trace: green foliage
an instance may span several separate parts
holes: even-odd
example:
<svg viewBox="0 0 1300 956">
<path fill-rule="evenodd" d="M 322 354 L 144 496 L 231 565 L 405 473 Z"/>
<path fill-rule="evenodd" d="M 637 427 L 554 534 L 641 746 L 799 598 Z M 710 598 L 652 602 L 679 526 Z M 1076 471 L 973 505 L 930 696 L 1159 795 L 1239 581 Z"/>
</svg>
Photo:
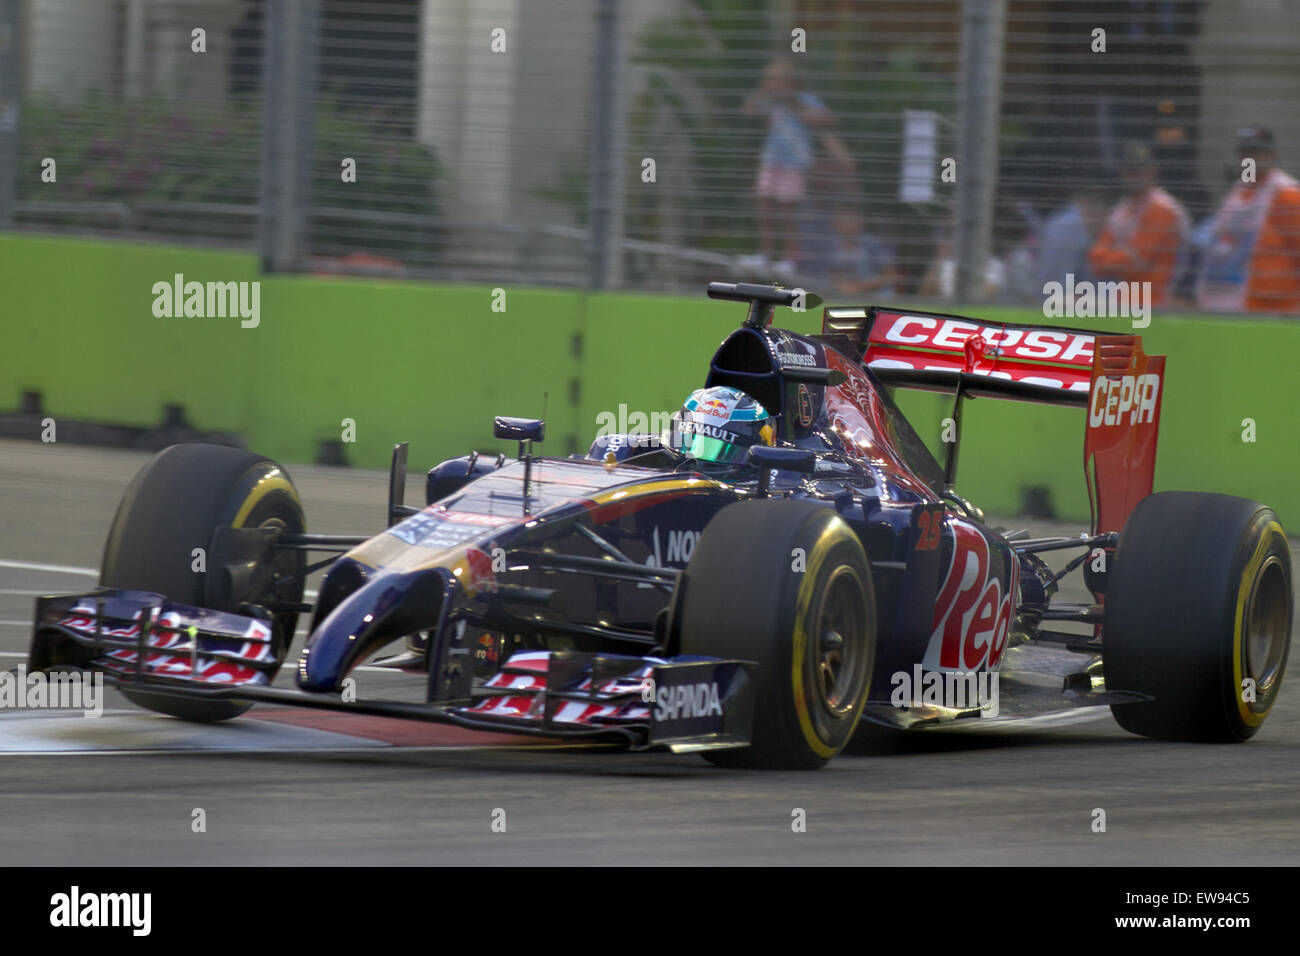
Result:
<svg viewBox="0 0 1300 956">
<path fill-rule="evenodd" d="M 660 155 L 669 141 L 682 150 L 672 155 L 674 188 L 687 191 L 674 197 L 688 212 L 683 231 L 692 237 L 692 245 L 724 251 L 750 251 L 756 226 L 750 200 L 766 128 L 763 119 L 742 116 L 743 101 L 756 86 L 769 59 L 789 54 L 780 4 L 739 0 L 694 0 L 686 5 L 687 14 L 655 22 L 637 41 L 636 63 L 644 69 L 645 84 L 632 107 L 629 125 L 633 155 Z M 869 219 L 911 232 L 929 225 L 940 212 L 903 207 L 896 199 L 903 109 L 928 109 L 950 118 L 956 105 L 953 80 L 937 68 L 928 48 L 918 45 L 885 49 L 867 30 L 816 29 L 818 51 L 795 57 L 804 87 L 821 99 L 836 118 L 834 130 L 853 158 Z M 653 190 L 628 189 L 629 233 L 655 238 L 663 195 Z"/>
<path fill-rule="evenodd" d="M 742 103 L 758 81 L 766 60 L 753 51 L 762 49 L 772 3 L 747 0 L 689 0 L 679 14 L 653 22 L 637 40 L 632 62 L 642 69 L 645 83 L 629 109 L 629 156 L 655 156 L 660 177 L 671 184 L 671 189 L 641 189 L 639 165 L 629 164 L 627 233 L 635 238 L 660 239 L 669 195 L 678 208 L 673 213 L 684 218 L 682 228 L 693 247 L 721 251 L 749 250 L 756 227 L 753 211 L 743 200 L 752 192 L 762 134 L 758 122 L 741 117 Z"/>
<path fill-rule="evenodd" d="M 60 189 L 52 189 L 35 175 L 19 177 L 19 199 L 50 200 L 233 202 L 255 202 L 260 119 L 255 108 L 239 108 L 219 113 L 179 113 L 151 101 L 132 103 L 101 93 L 91 93 L 78 103 L 30 98 L 22 104 L 19 128 L 19 156 L 37 165 L 44 156 L 57 160 Z"/>
<path fill-rule="evenodd" d="M 314 156 L 313 203 L 318 206 L 436 215 L 438 208 L 436 186 L 439 170 L 435 157 L 429 148 L 396 131 L 402 128 L 387 108 L 378 106 L 349 108 L 338 107 L 327 93 L 320 99 L 314 132 Z M 357 183 L 343 183 L 340 162 L 345 156 L 357 160 L 358 179 Z"/>
<path fill-rule="evenodd" d="M 106 201 L 150 207 L 176 203 L 257 204 L 260 178 L 261 103 L 236 101 L 215 109 L 168 104 L 152 99 L 133 102 L 94 92 L 75 102 L 34 98 L 24 101 L 20 118 L 19 155 L 31 165 L 30 175 L 19 176 L 19 199 L 65 202 Z M 327 95 L 320 98 L 314 128 L 311 192 L 313 206 L 436 216 L 438 167 L 432 151 L 409 138 L 383 108 L 344 108 Z M 365 230 L 364 250 L 414 261 L 428 261 L 427 238 L 399 224 Z M 218 224 L 207 217 L 167 215 L 164 208 L 135 216 L 136 226 L 154 232 L 177 234 L 238 233 L 229 223 Z M 348 220 L 340 217 L 318 223 L 329 235 L 313 236 L 313 244 L 333 253 L 353 245 Z M 57 160 L 58 188 L 39 181 L 40 161 L 47 156 Z M 341 181 L 341 161 L 345 156 L 357 160 L 358 176 L 355 184 Z"/>
</svg>

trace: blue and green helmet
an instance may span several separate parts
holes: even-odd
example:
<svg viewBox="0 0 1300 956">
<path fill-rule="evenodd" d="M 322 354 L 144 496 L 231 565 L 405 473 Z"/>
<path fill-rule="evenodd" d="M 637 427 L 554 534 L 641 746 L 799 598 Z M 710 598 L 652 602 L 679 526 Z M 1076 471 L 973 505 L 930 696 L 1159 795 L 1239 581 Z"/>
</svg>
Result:
<svg viewBox="0 0 1300 956">
<path fill-rule="evenodd" d="M 673 416 L 667 442 L 671 449 L 686 458 L 717 463 L 738 464 L 745 462 L 749 448 L 756 444 L 773 445 L 775 432 L 765 408 L 758 402 L 740 390 L 725 386 L 696 389 Z"/>
</svg>

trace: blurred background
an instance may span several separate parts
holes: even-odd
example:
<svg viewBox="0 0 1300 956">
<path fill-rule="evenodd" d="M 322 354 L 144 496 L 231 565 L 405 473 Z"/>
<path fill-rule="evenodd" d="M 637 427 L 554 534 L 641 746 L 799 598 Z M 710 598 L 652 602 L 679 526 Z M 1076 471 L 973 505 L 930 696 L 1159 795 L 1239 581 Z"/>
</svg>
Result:
<svg viewBox="0 0 1300 956">
<path fill-rule="evenodd" d="M 1170 301 L 1196 305 L 1197 236 L 1238 178 L 1237 130 L 1266 126 L 1284 169 L 1300 144 L 1300 115 L 1292 106 L 1300 80 L 1300 11 L 1282 0 L 1013 0 L 1002 3 L 923 0 L 284 0 L 5 0 L 6 27 L 19 52 L 3 79 L 7 178 L 0 183 L 0 228 L 206 244 L 258 251 L 267 269 L 692 293 L 719 273 L 844 287 L 878 278 L 892 295 L 953 299 L 968 272 L 965 300 L 1033 304 L 1062 259 L 1048 226 L 1056 215 L 1086 213 L 1071 242 L 1095 241 L 1108 211 L 1121 196 L 1126 145 L 1147 145 L 1157 181 L 1187 213 Z M 812 104 L 816 116 L 783 140 L 763 91 L 786 66 L 794 103 Z M 35 154 L 62 156 L 69 180 L 57 191 L 12 169 Z M 799 180 L 756 194 L 764 159 L 798 170 Z M 836 268 L 837 247 L 853 241 L 867 249 L 857 277 Z M 962 202 L 988 215 L 965 237 L 954 228 Z M 206 54 L 191 55 L 191 29 L 206 30 Z M 340 178 L 343 157 L 356 160 L 356 182 Z"/>
<path fill-rule="evenodd" d="M 1083 279 L 1149 281 L 1156 310 L 1146 349 L 1171 355 L 1158 485 L 1235 490 L 1300 510 L 1289 476 L 1300 466 L 1300 425 L 1289 388 L 1300 304 L 1300 189 L 1286 172 L 1300 167 L 1300 6 L 1285 0 L 136 0 L 0 0 L 0 283 L 6 352 L 0 371 L 0 436 L 36 438 L 43 417 L 130 427 L 85 438 L 145 448 L 196 435 L 248 445 L 283 460 L 383 466 L 394 440 L 413 439 L 416 459 L 491 447 L 490 414 L 547 415 L 550 453 L 584 452 L 602 411 L 671 411 L 703 377 L 710 351 L 740 316 L 700 295 L 709 279 L 780 281 L 813 289 L 835 303 L 928 306 L 1000 319 L 1132 331 L 1131 322 L 1048 314 L 1046 285 Z M 1082 428 L 1013 405 L 971 416 L 963 459 L 968 492 L 1007 512 L 1046 498 L 1065 517 L 1087 512 L 1077 465 Z M 261 282 L 262 321 L 255 331 L 225 319 L 159 318 L 149 310 L 154 282 L 185 279 Z M 925 438 L 937 440 L 949 399 L 923 395 L 906 408 Z M 819 328 L 813 315 L 786 317 L 801 332 Z"/>
</svg>

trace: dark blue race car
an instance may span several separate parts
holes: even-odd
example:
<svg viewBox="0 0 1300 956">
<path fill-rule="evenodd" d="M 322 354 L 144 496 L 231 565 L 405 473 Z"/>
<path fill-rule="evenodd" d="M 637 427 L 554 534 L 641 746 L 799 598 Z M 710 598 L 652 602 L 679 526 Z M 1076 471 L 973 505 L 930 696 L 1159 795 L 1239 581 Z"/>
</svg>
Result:
<svg viewBox="0 0 1300 956">
<path fill-rule="evenodd" d="M 586 457 L 535 456 L 544 422 L 498 417 L 494 436 L 519 442 L 518 457 L 466 455 L 431 469 L 425 508 L 404 506 L 406 445 L 395 448 L 386 528 L 371 537 L 309 533 L 296 489 L 283 467 L 247 451 L 211 445 L 172 445 L 143 468 L 126 492 L 109 533 L 97 591 L 38 599 L 29 666 L 34 669 L 95 668 L 141 706 L 193 720 L 229 719 L 264 701 L 702 754 L 721 766 L 821 767 L 843 749 L 863 721 L 903 729 L 958 720 L 999 720 L 1107 704 L 1123 727 L 1151 738 L 1242 741 L 1257 732 L 1278 697 L 1293 619 L 1288 540 L 1270 508 L 1238 497 L 1152 490 L 1165 358 L 1143 354 L 1140 338 L 872 307 L 825 309 L 822 334 L 807 336 L 771 327 L 774 308 L 816 303 L 801 290 L 714 282 L 709 296 L 749 303 L 745 322 L 713 354 L 702 383 L 660 435 L 599 435 Z M 955 491 L 961 408 L 971 396 L 1043 402 L 1081 409 L 1093 526 L 1088 534 L 1044 538 L 986 526 L 982 513 Z M 425 675 L 424 702 L 354 699 L 348 672 L 394 642 L 398 650 L 377 663 Z M 947 391 L 954 400 L 941 464 L 892 401 L 898 387 Z M 296 689 L 272 686 L 302 614 L 311 626 L 295 665 Z M 1077 604 L 1054 601 L 1062 575 L 1079 571 L 1093 600 Z M 302 603 L 305 575 L 327 568 L 315 605 Z M 1072 553 L 1059 573 L 1041 558 L 1052 550 Z"/>
</svg>

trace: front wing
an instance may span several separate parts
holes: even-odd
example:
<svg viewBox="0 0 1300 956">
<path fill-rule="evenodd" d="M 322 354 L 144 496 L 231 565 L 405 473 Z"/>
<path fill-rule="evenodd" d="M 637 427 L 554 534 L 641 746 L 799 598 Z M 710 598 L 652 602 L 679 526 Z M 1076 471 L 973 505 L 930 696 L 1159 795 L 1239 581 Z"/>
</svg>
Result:
<svg viewBox="0 0 1300 956">
<path fill-rule="evenodd" d="M 346 698 L 341 694 L 311 692 L 270 686 L 281 662 L 275 650 L 280 640 L 271 621 L 179 604 L 151 592 L 103 589 L 91 593 L 38 598 L 29 665 L 33 670 L 78 667 L 102 672 L 109 685 L 188 699 L 271 703 L 458 725 L 462 727 L 558 739 L 615 742 L 634 750 L 663 749 L 680 752 L 747 746 L 750 741 L 754 699 L 754 662 L 704 657 L 663 658 L 576 652 L 526 652 L 516 654 L 468 700 L 415 702 Z"/>
</svg>

